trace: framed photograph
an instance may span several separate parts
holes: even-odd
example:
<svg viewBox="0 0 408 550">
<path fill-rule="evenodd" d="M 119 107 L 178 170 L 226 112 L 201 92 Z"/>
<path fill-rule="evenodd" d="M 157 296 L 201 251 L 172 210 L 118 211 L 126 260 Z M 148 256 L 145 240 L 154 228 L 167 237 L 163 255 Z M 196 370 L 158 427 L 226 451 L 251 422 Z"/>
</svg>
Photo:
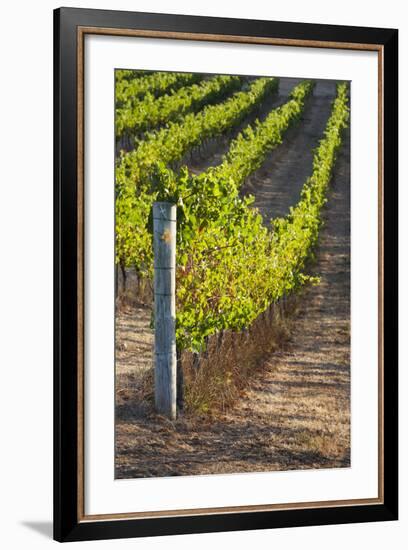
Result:
<svg viewBox="0 0 408 550">
<path fill-rule="evenodd" d="M 398 30 L 66 8 L 54 13 L 54 212 L 55 290 L 54 537 L 66 541 L 392 520 L 397 519 L 397 104 Z"/>
</svg>

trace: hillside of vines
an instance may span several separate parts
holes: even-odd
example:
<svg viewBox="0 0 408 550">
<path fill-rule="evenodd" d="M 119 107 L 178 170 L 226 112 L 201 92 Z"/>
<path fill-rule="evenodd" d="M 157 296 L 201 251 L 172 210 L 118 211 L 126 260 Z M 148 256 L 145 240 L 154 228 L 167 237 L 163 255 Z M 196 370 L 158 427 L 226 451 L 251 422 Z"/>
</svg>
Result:
<svg viewBox="0 0 408 550">
<path fill-rule="evenodd" d="M 115 77 L 115 165 L 116 421 L 116 477 L 131 477 L 348 466 L 350 457 L 349 412 L 349 85 L 343 82 L 283 78 L 117 70 Z M 177 204 L 176 281 L 176 342 L 178 361 L 178 419 L 170 424 L 155 413 L 153 403 L 153 282 L 152 207 L 155 200 Z M 226 440 L 218 449 L 213 445 L 217 433 Z"/>
</svg>

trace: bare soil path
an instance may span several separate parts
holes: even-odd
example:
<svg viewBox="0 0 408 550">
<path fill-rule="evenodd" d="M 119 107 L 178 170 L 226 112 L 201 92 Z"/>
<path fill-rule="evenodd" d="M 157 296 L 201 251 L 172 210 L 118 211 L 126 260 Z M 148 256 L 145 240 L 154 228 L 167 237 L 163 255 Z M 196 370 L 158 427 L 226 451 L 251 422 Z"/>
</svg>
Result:
<svg viewBox="0 0 408 550">
<path fill-rule="evenodd" d="M 290 206 L 295 204 L 299 199 L 302 187 L 306 179 L 311 175 L 313 156 L 313 151 L 322 137 L 331 109 L 331 104 L 336 92 L 335 83 L 331 81 L 319 80 L 316 84 L 312 95 L 307 101 L 304 112 L 300 120 L 285 133 L 283 143 L 271 152 L 263 165 L 248 178 L 242 190 L 243 194 L 251 194 L 255 196 L 254 206 L 258 208 L 263 216 L 266 224 L 271 218 L 285 216 L 288 212 Z"/>
<path fill-rule="evenodd" d="M 224 155 L 228 152 L 230 146 L 231 140 L 235 139 L 240 132 L 249 125 L 254 123 L 256 119 L 262 122 L 271 111 L 288 101 L 289 95 L 293 88 L 302 81 L 302 79 L 290 78 L 280 78 L 278 91 L 273 94 L 262 103 L 261 107 L 250 114 L 239 124 L 226 134 L 209 141 L 209 145 L 205 147 L 203 153 L 199 154 L 193 154 L 188 163 L 188 168 L 191 173 L 198 174 L 206 170 L 211 166 L 215 166 L 221 163 Z"/>
<path fill-rule="evenodd" d="M 325 224 L 321 232 L 315 262 L 310 271 L 321 277 L 320 285 L 307 288 L 299 301 L 299 307 L 290 342 L 286 349 L 272 354 L 251 380 L 244 395 L 228 413 L 215 419 L 191 420 L 183 416 L 173 423 L 156 415 L 151 409 L 142 411 L 134 404 L 121 400 L 117 407 L 116 442 L 116 478 L 187 475 L 315 468 L 346 467 L 350 465 L 350 375 L 349 362 L 350 328 L 349 324 L 350 304 L 350 267 L 349 262 L 350 232 L 349 137 L 348 132 L 337 162 L 325 211 Z M 268 173 L 269 183 L 262 186 L 264 193 L 257 203 L 266 218 L 283 209 L 284 167 L 276 172 L 275 163 Z M 295 159 L 293 178 L 286 186 L 291 187 L 300 165 L 304 163 L 311 169 L 311 162 L 306 161 L 308 147 L 297 149 L 295 135 L 292 143 Z M 315 117 L 320 118 L 323 128 L 328 115 L 315 101 Z"/>
</svg>

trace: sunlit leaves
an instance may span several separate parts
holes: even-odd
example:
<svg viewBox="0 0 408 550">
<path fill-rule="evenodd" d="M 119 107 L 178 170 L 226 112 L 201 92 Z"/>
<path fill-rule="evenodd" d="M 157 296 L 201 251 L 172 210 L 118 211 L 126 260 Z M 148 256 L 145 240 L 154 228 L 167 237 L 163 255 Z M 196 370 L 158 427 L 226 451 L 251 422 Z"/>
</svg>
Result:
<svg viewBox="0 0 408 550">
<path fill-rule="evenodd" d="M 271 231 L 265 227 L 260 216 L 245 200 L 238 197 L 237 188 L 223 169 L 218 171 L 219 178 L 215 177 L 215 171 L 210 171 L 205 177 L 191 178 L 185 186 L 185 192 L 193 190 L 193 194 L 183 203 L 183 215 L 185 220 L 189 220 L 191 211 L 195 212 L 194 223 L 179 223 L 178 239 L 177 302 L 177 342 L 180 349 L 187 348 L 198 351 L 203 347 L 206 336 L 227 328 L 238 330 L 246 327 L 273 302 L 308 282 L 317 283 L 316 277 L 309 277 L 305 272 L 305 266 L 317 240 L 321 223 L 321 212 L 335 159 L 336 150 L 341 143 L 341 131 L 345 126 L 348 118 L 347 87 L 341 84 L 326 128 L 325 135 L 315 153 L 312 176 L 305 182 L 300 201 L 285 218 L 274 220 Z M 213 202 L 214 192 L 218 199 Z"/>
<path fill-rule="evenodd" d="M 116 216 L 117 260 L 151 277 L 152 273 L 152 255 L 151 232 L 148 221 L 154 199 L 166 200 L 177 204 L 177 344 L 179 349 L 201 350 L 207 336 L 223 329 L 241 329 L 247 326 L 273 302 L 308 282 L 317 283 L 316 278 L 309 277 L 305 268 L 319 234 L 321 214 L 337 151 L 341 143 L 341 130 L 346 126 L 348 118 L 347 85 L 339 85 L 324 136 L 314 154 L 312 175 L 304 184 L 300 199 L 285 218 L 275 219 L 269 228 L 265 226 L 260 215 L 252 206 L 252 197 L 240 197 L 239 188 L 246 177 L 261 165 L 267 153 L 281 142 L 285 129 L 301 115 L 307 95 L 311 90 L 311 83 L 306 81 L 294 89 L 287 103 L 271 112 L 262 123 L 256 123 L 243 131 L 232 143 L 221 163 L 198 176 L 192 176 L 185 167 L 173 172 L 168 164 L 181 158 L 187 150 L 209 136 L 221 133 L 240 120 L 274 88 L 270 79 L 259 79 L 251 83 L 247 92 L 240 92 L 224 103 L 207 107 L 197 115 L 187 115 L 181 124 L 169 123 L 167 128 L 151 133 L 141 142 L 135 152 L 123 155 L 118 163 L 116 175 Z"/>
<path fill-rule="evenodd" d="M 116 110 L 116 133 L 118 137 L 124 134 L 135 135 L 170 121 L 179 120 L 189 111 L 197 110 L 206 104 L 221 98 L 231 92 L 238 89 L 242 84 L 242 78 L 235 76 L 228 76 L 220 75 L 202 81 L 198 84 L 188 85 L 156 98 L 150 94 L 140 101 L 135 101 L 130 105 L 126 105 Z"/>
</svg>

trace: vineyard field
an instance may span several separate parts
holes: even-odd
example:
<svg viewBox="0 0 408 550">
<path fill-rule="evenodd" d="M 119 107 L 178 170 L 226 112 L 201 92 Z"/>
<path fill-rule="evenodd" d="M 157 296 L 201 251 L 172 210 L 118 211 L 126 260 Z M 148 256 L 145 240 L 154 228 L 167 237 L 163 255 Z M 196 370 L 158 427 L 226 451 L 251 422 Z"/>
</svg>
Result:
<svg viewBox="0 0 408 550">
<path fill-rule="evenodd" d="M 349 83 L 293 78 L 163 73 L 129 70 L 117 71 L 115 140 L 117 144 L 115 193 L 116 197 L 115 259 L 116 347 L 116 429 L 115 478 L 231 473 L 296 469 L 339 468 L 350 466 L 350 96 Z M 152 206 L 156 200 L 177 205 L 174 340 L 177 351 L 177 418 L 168 420 L 155 410 L 154 307 L 154 265 Z"/>
</svg>

